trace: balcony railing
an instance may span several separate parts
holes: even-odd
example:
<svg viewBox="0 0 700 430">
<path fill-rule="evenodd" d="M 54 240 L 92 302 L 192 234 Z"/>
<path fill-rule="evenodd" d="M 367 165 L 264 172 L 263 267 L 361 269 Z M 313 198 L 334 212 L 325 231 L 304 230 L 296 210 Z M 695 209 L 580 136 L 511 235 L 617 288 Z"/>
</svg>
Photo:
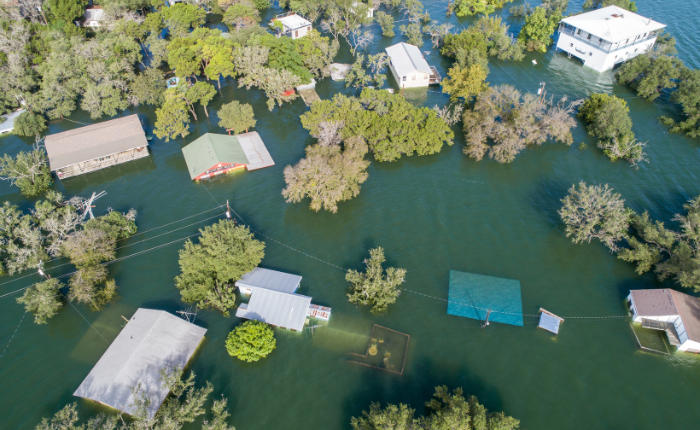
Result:
<svg viewBox="0 0 700 430">
<path fill-rule="evenodd" d="M 430 78 L 429 80 L 429 84 L 439 84 L 441 81 L 441 76 L 437 70 L 434 66 L 430 66 L 431 72 Z"/>
<path fill-rule="evenodd" d="M 582 34 L 577 34 L 578 29 L 571 27 L 560 25 L 559 32 L 567 35 L 585 43 L 590 46 L 607 53 L 613 52 L 639 44 L 643 42 L 657 37 L 657 32 L 652 32 L 642 38 L 630 39 L 625 43 L 619 42 L 614 44 L 592 35 L 589 35 L 598 39 L 597 43 L 588 38 L 589 34 L 587 32 L 585 38 Z"/>
</svg>

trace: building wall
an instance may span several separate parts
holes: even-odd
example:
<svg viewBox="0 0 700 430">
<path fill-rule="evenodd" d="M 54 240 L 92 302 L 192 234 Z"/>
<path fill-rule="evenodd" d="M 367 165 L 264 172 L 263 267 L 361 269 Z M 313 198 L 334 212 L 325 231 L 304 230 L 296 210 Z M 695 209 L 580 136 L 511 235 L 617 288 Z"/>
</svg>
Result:
<svg viewBox="0 0 700 430">
<path fill-rule="evenodd" d="M 394 77 L 400 88 L 407 88 L 428 87 L 430 83 L 430 75 L 423 72 L 417 71 L 412 72 L 405 76 L 406 79 L 404 81 L 404 76 L 400 77 L 398 75 L 392 64 L 390 63 L 390 69 Z"/>
<path fill-rule="evenodd" d="M 297 39 L 303 37 L 311 30 L 312 26 L 308 24 L 308 26 L 303 27 L 293 30 L 292 30 L 288 33 L 291 38 L 293 39 Z"/>
<path fill-rule="evenodd" d="M 559 36 L 556 47 L 582 60 L 586 66 L 600 72 L 612 69 L 615 65 L 633 58 L 645 52 L 654 45 L 656 38 L 647 39 L 635 44 L 632 44 L 609 53 L 594 47 L 584 41 L 564 33 L 559 33 Z M 592 39 L 599 40 L 594 35 Z M 584 32 L 582 35 L 587 36 Z"/>
<path fill-rule="evenodd" d="M 105 157 L 95 159 L 56 170 L 56 173 L 59 179 L 63 179 L 98 170 L 115 165 L 142 158 L 148 157 L 149 154 L 147 146 L 142 147 Z"/>
<path fill-rule="evenodd" d="M 236 170 L 242 169 L 247 166 L 243 164 L 219 163 L 198 176 L 193 180 L 199 180 L 206 179 Z"/>
<path fill-rule="evenodd" d="M 684 342 L 678 347 L 678 351 L 685 352 L 691 352 L 696 353 L 700 352 L 700 343 L 694 341 L 688 340 Z"/>
<path fill-rule="evenodd" d="M 675 328 L 682 346 L 688 340 L 688 336 L 682 320 L 679 315 L 651 316 L 640 315 L 637 311 L 631 294 L 627 296 L 627 301 L 630 302 L 630 308 L 633 313 L 633 322 L 637 323 L 641 323 L 643 318 L 645 319 L 663 322 L 672 322 Z"/>
</svg>

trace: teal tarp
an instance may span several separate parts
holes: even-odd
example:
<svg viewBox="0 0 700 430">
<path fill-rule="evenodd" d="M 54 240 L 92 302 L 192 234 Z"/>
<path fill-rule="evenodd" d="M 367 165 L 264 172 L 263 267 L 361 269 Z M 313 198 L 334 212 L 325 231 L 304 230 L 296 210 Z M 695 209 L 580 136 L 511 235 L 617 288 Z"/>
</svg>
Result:
<svg viewBox="0 0 700 430">
<path fill-rule="evenodd" d="M 447 313 L 453 315 L 485 321 L 489 309 L 491 309 L 489 321 L 509 324 L 523 327 L 522 303 L 520 285 L 520 281 L 457 271 L 450 271 L 449 299 Z"/>
</svg>

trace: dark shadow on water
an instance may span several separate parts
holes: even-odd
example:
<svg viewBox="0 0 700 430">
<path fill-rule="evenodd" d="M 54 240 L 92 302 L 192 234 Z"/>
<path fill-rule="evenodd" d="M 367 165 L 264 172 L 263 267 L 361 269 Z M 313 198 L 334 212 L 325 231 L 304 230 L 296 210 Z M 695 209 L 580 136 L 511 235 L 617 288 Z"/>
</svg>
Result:
<svg viewBox="0 0 700 430">
<path fill-rule="evenodd" d="M 96 171 L 61 180 L 55 179 L 56 182 L 61 184 L 65 191 L 65 194 L 69 196 L 82 194 L 93 191 L 98 187 L 125 178 L 133 179 L 136 176 L 144 176 L 156 169 L 156 164 L 150 155 L 140 159 L 131 161 Z"/>
<path fill-rule="evenodd" d="M 560 179 L 548 177 L 540 180 L 536 186 L 534 191 L 529 198 L 530 203 L 534 209 L 545 217 L 549 223 L 553 224 L 555 228 L 559 227 L 563 231 L 564 227 L 559 216 L 558 211 L 561 207 L 561 200 L 567 195 L 568 189 L 573 185 Z"/>
</svg>

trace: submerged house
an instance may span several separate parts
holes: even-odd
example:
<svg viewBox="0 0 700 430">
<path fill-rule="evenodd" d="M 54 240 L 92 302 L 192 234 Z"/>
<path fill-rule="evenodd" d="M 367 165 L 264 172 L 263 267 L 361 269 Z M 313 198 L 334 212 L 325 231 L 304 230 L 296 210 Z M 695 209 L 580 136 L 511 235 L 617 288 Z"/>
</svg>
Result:
<svg viewBox="0 0 700 430">
<path fill-rule="evenodd" d="M 97 5 L 86 6 L 85 12 L 83 18 L 82 26 L 94 28 L 101 27 L 105 17 L 104 11 L 101 6 Z"/>
<path fill-rule="evenodd" d="M 270 25 L 273 29 L 277 37 L 285 36 L 290 37 L 293 39 L 297 39 L 306 35 L 312 28 L 311 21 L 302 15 L 297 13 L 290 12 L 288 13 L 280 14 L 271 20 Z"/>
<path fill-rule="evenodd" d="M 21 114 L 25 112 L 24 108 L 16 111 L 6 114 L 0 116 L 2 119 L 0 123 L 0 135 L 3 134 L 12 132 L 14 129 L 14 122 Z"/>
<path fill-rule="evenodd" d="M 600 72 L 612 69 L 615 65 L 631 59 L 643 53 L 652 48 L 658 35 L 666 25 L 615 6 L 610 6 L 562 19 L 559 26 L 559 36 L 556 47 L 583 61 L 584 65 Z"/>
<path fill-rule="evenodd" d="M 440 76 L 435 67 L 430 66 L 425 59 L 417 46 L 402 42 L 385 48 L 385 50 L 389 58 L 389 67 L 396 81 L 401 88 L 405 88 L 426 87 L 432 84 L 438 84 L 441 80 Z"/>
<path fill-rule="evenodd" d="M 274 165 L 272 158 L 257 132 L 250 132 L 233 136 L 208 133 L 203 135 L 182 149 L 190 176 L 194 180 L 206 179 L 215 176 L 244 168 L 250 171 Z"/>
<path fill-rule="evenodd" d="M 250 296 L 248 303 L 242 303 L 236 311 L 236 317 L 260 321 L 281 328 L 289 329 L 293 331 L 302 331 L 308 317 L 326 320 L 330 318 L 331 308 L 310 304 L 313 298 L 295 293 L 303 277 L 258 267 L 243 276 L 234 285 L 240 289 L 242 295 Z"/>
<path fill-rule="evenodd" d="M 207 330 L 186 321 L 164 311 L 139 308 L 75 392 L 75 396 L 95 401 L 131 415 L 137 412 L 133 390 L 139 385 L 140 393 L 149 403 L 147 410 L 148 417 L 153 418 L 170 391 L 161 381 L 161 371 L 168 371 L 185 367 L 202 341 Z"/>
<path fill-rule="evenodd" d="M 646 289 L 644 290 L 631 290 L 627 298 L 627 303 L 633 315 L 633 322 L 642 323 L 642 327 L 651 329 L 664 330 L 668 337 L 669 343 L 676 346 L 678 351 L 700 353 L 700 299 L 671 289 Z"/>
<path fill-rule="evenodd" d="M 51 171 L 56 172 L 59 179 L 63 179 L 149 156 L 147 140 L 141 123 L 137 115 L 132 115 L 114 119 L 50 135 L 45 138 L 45 145 Z"/>
</svg>

